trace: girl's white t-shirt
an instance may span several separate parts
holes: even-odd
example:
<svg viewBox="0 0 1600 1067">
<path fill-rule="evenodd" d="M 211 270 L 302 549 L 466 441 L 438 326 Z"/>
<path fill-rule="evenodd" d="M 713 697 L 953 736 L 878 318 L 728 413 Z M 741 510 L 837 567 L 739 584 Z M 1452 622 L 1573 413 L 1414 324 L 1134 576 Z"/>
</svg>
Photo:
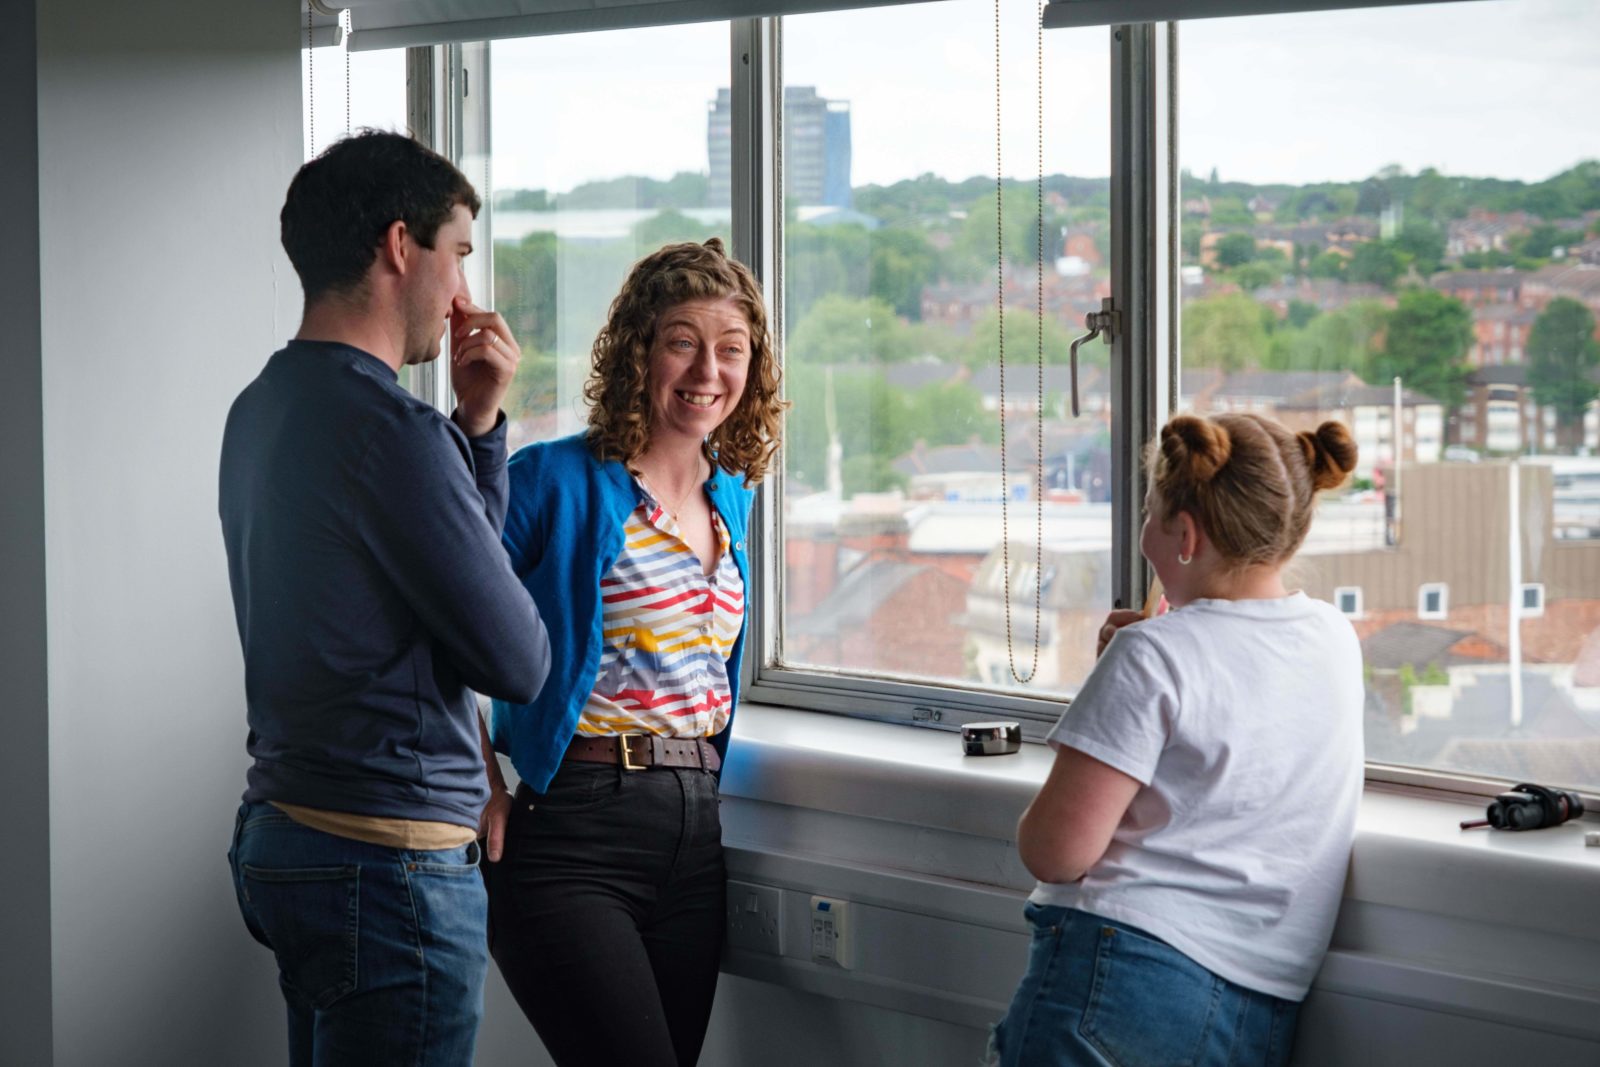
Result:
<svg viewBox="0 0 1600 1067">
<path fill-rule="evenodd" d="M 1325 954 L 1342 895 L 1363 779 L 1363 672 L 1359 643 L 1350 623 L 1330 605 L 1299 593 L 1267 600 L 1201 600 L 1118 632 L 1047 740 L 1085 753 L 1142 782 L 1102 859 L 1076 884 L 1039 883 L 1030 900 L 1075 908 L 1150 931 L 1223 978 L 1248 988 L 1294 1001 L 1303 999 Z"/>
</svg>

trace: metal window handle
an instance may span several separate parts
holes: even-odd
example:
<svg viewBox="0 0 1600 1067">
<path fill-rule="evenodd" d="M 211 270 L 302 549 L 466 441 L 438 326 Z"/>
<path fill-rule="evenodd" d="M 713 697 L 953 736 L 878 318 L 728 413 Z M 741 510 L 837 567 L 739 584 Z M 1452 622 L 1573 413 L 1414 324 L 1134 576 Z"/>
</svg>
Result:
<svg viewBox="0 0 1600 1067">
<path fill-rule="evenodd" d="M 1111 297 L 1102 299 L 1102 310 L 1085 315 L 1085 328 L 1090 332 L 1072 341 L 1069 352 L 1070 360 L 1071 395 L 1072 415 L 1076 418 L 1080 413 L 1078 361 L 1078 349 L 1080 345 L 1099 337 L 1106 343 L 1111 343 L 1120 331 L 1120 311 L 1115 309 Z"/>
</svg>

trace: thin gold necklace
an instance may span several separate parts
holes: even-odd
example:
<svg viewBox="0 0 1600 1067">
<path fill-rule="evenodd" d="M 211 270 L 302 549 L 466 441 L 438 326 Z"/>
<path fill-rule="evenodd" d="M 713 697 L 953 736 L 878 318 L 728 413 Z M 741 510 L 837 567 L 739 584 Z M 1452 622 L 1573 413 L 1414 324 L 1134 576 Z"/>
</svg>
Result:
<svg viewBox="0 0 1600 1067">
<path fill-rule="evenodd" d="M 657 503 L 662 505 L 675 522 L 680 521 L 680 514 L 684 504 L 693 496 L 696 491 L 702 488 L 703 480 L 699 476 L 698 464 L 694 482 L 686 492 L 682 494 L 674 504 L 667 504 L 665 499 L 648 480 L 642 471 L 635 471 L 636 476 L 644 480 L 647 490 L 656 499 Z"/>
</svg>

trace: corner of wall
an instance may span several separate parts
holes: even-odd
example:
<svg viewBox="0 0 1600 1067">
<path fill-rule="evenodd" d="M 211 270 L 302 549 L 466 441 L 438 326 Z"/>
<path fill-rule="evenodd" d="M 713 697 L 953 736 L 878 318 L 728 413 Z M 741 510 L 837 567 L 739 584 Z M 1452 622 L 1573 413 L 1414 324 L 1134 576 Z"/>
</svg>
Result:
<svg viewBox="0 0 1600 1067">
<path fill-rule="evenodd" d="M 41 323 L 36 2 L 26 0 L 7 10 L 5 32 L 0 35 L 0 130 L 6 131 L 6 150 L 0 154 L 0 200 L 11 206 L 6 240 L 0 244 L 0 320 L 7 324 L 8 341 L 0 351 L 0 489 L 0 707 L 6 710 L 6 736 L 0 751 L 0 852 L 12 859 L 0 867 L 0 944 L 0 986 L 8 992 L 0 1001 L 0 1033 L 12 1062 L 43 1065 L 53 1062 L 50 864 L 42 390 L 40 357 Z"/>
</svg>

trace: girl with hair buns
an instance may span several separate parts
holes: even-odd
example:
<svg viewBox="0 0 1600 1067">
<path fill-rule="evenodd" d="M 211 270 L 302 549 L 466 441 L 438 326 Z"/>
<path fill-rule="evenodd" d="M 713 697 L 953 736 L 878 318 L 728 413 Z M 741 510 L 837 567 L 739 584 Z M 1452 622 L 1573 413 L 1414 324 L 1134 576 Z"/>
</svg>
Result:
<svg viewBox="0 0 1600 1067">
<path fill-rule="evenodd" d="M 1346 427 L 1332 421 L 1298 434 L 1255 414 L 1173 417 L 1147 452 L 1149 483 L 1140 547 L 1161 580 L 1173 611 L 1155 618 L 1114 610 L 1099 633 L 1099 661 L 1047 740 L 1057 750 L 1053 770 L 1018 825 L 1021 860 L 1039 880 L 1025 909 L 1033 934 L 1028 969 L 993 1039 L 993 1061 L 1002 1065 L 1195 1064 L 1274 1065 L 1288 1062 L 1297 1012 L 1327 948 L 1342 892 L 1362 782 L 1364 689 L 1359 644 L 1350 624 L 1330 605 L 1285 588 L 1282 572 L 1307 535 L 1316 491 L 1339 485 L 1355 465 L 1357 450 Z"/>
</svg>

